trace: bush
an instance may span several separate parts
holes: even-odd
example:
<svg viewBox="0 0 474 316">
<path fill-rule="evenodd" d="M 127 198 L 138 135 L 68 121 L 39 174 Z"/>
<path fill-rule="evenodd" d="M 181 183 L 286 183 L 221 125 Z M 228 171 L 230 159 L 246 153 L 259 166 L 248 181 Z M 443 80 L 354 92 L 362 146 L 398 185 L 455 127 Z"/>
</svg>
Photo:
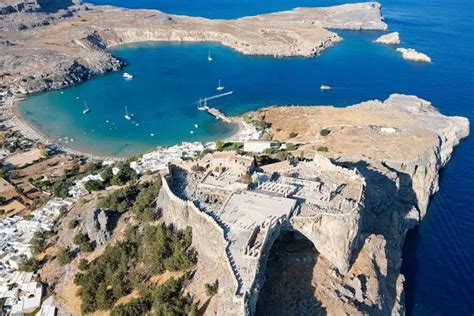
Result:
<svg viewBox="0 0 474 316">
<path fill-rule="evenodd" d="M 286 145 L 285 149 L 289 151 L 291 151 L 296 149 L 296 146 L 292 143 L 286 143 Z"/>
<path fill-rule="evenodd" d="M 251 182 L 251 175 L 248 173 L 246 173 L 240 177 L 240 182 L 246 184 L 250 184 Z"/>
<path fill-rule="evenodd" d="M 289 134 L 289 138 L 295 138 L 298 134 L 299 133 L 294 132 L 290 132 Z"/>
<path fill-rule="evenodd" d="M 210 297 L 211 297 L 217 294 L 218 288 L 218 280 L 215 281 L 215 282 L 211 284 L 207 283 L 205 285 L 206 294 Z"/>
<path fill-rule="evenodd" d="M 318 147 L 317 151 L 320 152 L 328 152 L 328 147 L 323 146 L 319 146 L 321 147 Z"/>
<path fill-rule="evenodd" d="M 93 248 L 90 242 L 90 240 L 88 236 L 84 234 L 80 233 L 79 233 L 75 235 L 74 239 L 74 243 L 77 244 L 82 252 L 89 252 L 93 251 Z"/>
<path fill-rule="evenodd" d="M 64 248 L 60 248 L 58 251 L 56 256 L 60 265 L 65 265 L 71 262 L 72 260 L 72 255 L 69 250 L 70 249 Z"/>
<path fill-rule="evenodd" d="M 41 267 L 41 263 L 40 261 L 35 259 L 36 258 L 30 258 L 25 260 L 20 263 L 19 268 L 20 271 L 29 272 L 37 272 Z"/>
<path fill-rule="evenodd" d="M 89 262 L 85 259 L 84 258 L 79 261 L 79 265 L 78 266 L 79 270 L 84 271 L 88 269 L 89 267 Z"/>
<path fill-rule="evenodd" d="M 76 219 L 73 219 L 68 222 L 68 227 L 69 229 L 73 229 L 77 226 L 78 222 Z"/>
<path fill-rule="evenodd" d="M 33 254 L 37 254 L 41 252 L 46 248 L 47 244 L 47 239 L 50 237 L 51 233 L 46 231 L 41 231 L 42 230 L 35 232 L 35 233 L 30 243 L 31 251 L 32 249 Z"/>
<path fill-rule="evenodd" d="M 326 136 L 330 134 L 330 130 L 326 129 L 322 129 L 321 131 L 320 129 L 320 135 L 322 136 Z"/>
<path fill-rule="evenodd" d="M 205 169 L 204 167 L 197 164 L 195 166 L 194 164 L 191 168 L 191 172 L 192 171 L 196 173 L 201 173 L 205 171 L 206 171 L 206 167 Z"/>
</svg>

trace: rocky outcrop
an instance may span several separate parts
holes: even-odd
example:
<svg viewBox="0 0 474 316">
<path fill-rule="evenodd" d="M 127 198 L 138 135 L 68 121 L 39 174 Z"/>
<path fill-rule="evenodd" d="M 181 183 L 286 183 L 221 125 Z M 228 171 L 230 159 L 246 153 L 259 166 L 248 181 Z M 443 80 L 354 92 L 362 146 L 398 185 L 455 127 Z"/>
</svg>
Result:
<svg viewBox="0 0 474 316">
<path fill-rule="evenodd" d="M 431 58 L 427 55 L 423 53 L 418 52 L 414 49 L 408 48 L 397 48 L 397 52 L 401 53 L 403 58 L 404 59 L 409 61 L 425 63 L 431 63 Z"/>
<path fill-rule="evenodd" d="M 82 224 L 82 231 L 87 234 L 90 240 L 95 243 L 96 246 L 101 246 L 106 244 L 110 239 L 117 220 L 117 216 L 113 212 L 97 209 L 89 212 L 85 218 Z"/>
<path fill-rule="evenodd" d="M 469 123 L 466 118 L 442 116 L 429 102 L 412 96 L 394 94 L 384 101 L 370 101 L 346 108 L 318 107 L 289 107 L 271 108 L 260 111 L 272 130 L 283 130 L 274 136 L 288 135 L 288 131 L 284 131 L 286 120 L 293 122 L 296 116 L 304 132 L 298 133 L 300 143 L 315 142 L 328 148 L 326 155 L 334 164 L 349 169 L 356 168 L 366 183 L 359 206 L 352 212 L 337 214 L 316 214 L 306 217 L 296 212 L 290 219 L 285 229 L 298 230 L 312 242 L 318 253 L 318 258 L 314 271 L 312 283 L 315 288 L 315 296 L 329 314 L 374 315 L 404 315 L 403 300 L 403 277 L 400 273 L 402 247 L 407 231 L 419 223 L 425 216 L 430 196 L 438 190 L 438 175 L 440 170 L 449 160 L 456 145 L 469 134 Z M 261 260 L 255 286 L 244 297 L 244 302 L 251 313 L 259 290 L 264 279 L 265 260 Z M 323 137 L 319 133 L 322 128 L 330 129 L 330 133 Z M 271 248 L 267 245 L 262 245 L 263 252 Z M 223 308 L 228 312 L 233 310 L 230 305 Z M 195 232 L 206 235 L 208 230 Z"/>
<path fill-rule="evenodd" d="M 386 34 L 381 36 L 374 41 L 376 43 L 378 43 L 388 45 L 398 45 L 400 44 L 400 40 L 399 33 L 397 32 L 391 32 L 393 33 Z"/>
<path fill-rule="evenodd" d="M 265 55 L 278 57 L 291 56 L 302 56 L 309 57 L 318 55 L 342 39 L 335 33 L 327 29 L 385 30 L 387 26 L 383 21 L 379 4 L 373 3 L 352 4 L 323 8 L 299 8 L 288 11 L 230 20 L 215 20 L 166 14 L 159 11 L 147 10 L 127 10 L 118 8 L 93 6 L 88 4 L 67 6 L 69 1 L 63 0 L 55 8 L 52 3 L 48 3 L 49 12 L 13 13 L 0 18 L 0 36 L 3 42 L 10 45 L 3 45 L 0 57 L 0 80 L 14 92 L 27 93 L 59 88 L 80 82 L 98 74 L 119 69 L 125 63 L 108 54 L 106 48 L 122 44 L 146 41 L 214 41 L 230 47 L 243 54 L 252 55 Z"/>
</svg>

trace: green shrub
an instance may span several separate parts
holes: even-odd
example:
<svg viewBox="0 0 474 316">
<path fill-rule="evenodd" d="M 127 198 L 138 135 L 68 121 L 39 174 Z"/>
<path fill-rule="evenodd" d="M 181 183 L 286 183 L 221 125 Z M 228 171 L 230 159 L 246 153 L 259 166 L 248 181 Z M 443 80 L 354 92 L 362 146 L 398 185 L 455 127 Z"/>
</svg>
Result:
<svg viewBox="0 0 474 316">
<path fill-rule="evenodd" d="M 20 271 L 31 272 L 36 272 L 40 269 L 41 265 L 41 263 L 40 261 L 35 259 L 36 258 L 30 258 L 25 260 L 20 263 L 19 268 Z"/>
<path fill-rule="evenodd" d="M 73 219 L 68 222 L 68 227 L 69 229 L 73 229 L 77 226 L 78 222 L 76 219 Z"/>
<path fill-rule="evenodd" d="M 218 288 L 218 280 L 215 281 L 215 282 L 211 284 L 207 283 L 205 285 L 206 294 L 210 297 L 211 297 L 217 294 Z"/>
<path fill-rule="evenodd" d="M 319 146 L 321 147 L 318 147 L 317 151 L 320 152 L 328 152 L 328 147 L 323 146 Z"/>
<path fill-rule="evenodd" d="M 99 180 L 89 180 L 84 184 L 84 188 L 90 193 L 90 192 L 103 190 L 105 187 L 103 182 Z"/>
<path fill-rule="evenodd" d="M 60 265 L 65 265 L 71 262 L 72 260 L 72 255 L 69 250 L 70 249 L 64 248 L 60 248 L 58 251 L 56 256 Z"/>
<path fill-rule="evenodd" d="M 78 269 L 79 267 L 79 270 L 83 271 L 87 270 L 89 266 L 89 262 L 86 259 L 82 258 L 79 262 Z"/>
<path fill-rule="evenodd" d="M 326 136 L 330 134 L 330 130 L 328 129 L 321 129 L 320 131 L 320 135 L 322 136 Z"/>
<path fill-rule="evenodd" d="M 294 132 L 290 132 L 289 134 L 289 138 L 295 138 L 298 134 L 299 133 Z"/>
</svg>

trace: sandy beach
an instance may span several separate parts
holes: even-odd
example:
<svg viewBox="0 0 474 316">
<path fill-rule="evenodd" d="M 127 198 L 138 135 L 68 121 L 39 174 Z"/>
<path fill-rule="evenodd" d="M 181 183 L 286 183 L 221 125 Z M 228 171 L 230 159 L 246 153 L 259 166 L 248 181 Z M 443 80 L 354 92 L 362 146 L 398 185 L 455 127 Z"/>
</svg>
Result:
<svg viewBox="0 0 474 316">
<path fill-rule="evenodd" d="M 7 99 L 1 113 L 5 126 L 21 133 L 25 137 L 35 142 L 39 142 L 45 145 L 51 146 L 65 153 L 73 155 L 82 156 L 92 160 L 119 161 L 125 160 L 124 158 L 103 156 L 90 154 L 88 153 L 70 148 L 57 143 L 50 137 L 42 132 L 30 123 L 23 119 L 18 109 L 21 101 L 26 97 L 22 95 L 15 95 Z"/>
</svg>

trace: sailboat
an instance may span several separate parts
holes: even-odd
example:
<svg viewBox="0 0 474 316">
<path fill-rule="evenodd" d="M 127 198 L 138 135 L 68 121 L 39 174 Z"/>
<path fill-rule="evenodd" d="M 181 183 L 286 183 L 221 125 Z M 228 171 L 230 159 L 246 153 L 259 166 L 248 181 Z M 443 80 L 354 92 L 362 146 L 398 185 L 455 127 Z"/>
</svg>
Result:
<svg viewBox="0 0 474 316">
<path fill-rule="evenodd" d="M 133 114 L 129 114 L 128 111 L 127 106 L 125 106 L 125 113 L 124 118 L 127 120 L 131 120 L 133 116 Z"/>
<path fill-rule="evenodd" d="M 84 101 L 84 108 L 82 112 L 84 114 L 86 114 L 90 112 L 90 108 L 88 107 L 87 102 Z"/>
<path fill-rule="evenodd" d="M 224 89 L 224 88 L 225 87 L 221 86 L 221 82 L 219 79 L 218 87 L 215 89 L 218 91 L 220 91 Z"/>
<path fill-rule="evenodd" d="M 207 105 L 207 98 L 204 98 L 204 99 L 203 103 L 201 99 L 199 100 L 197 109 L 201 111 L 205 111 L 209 109 L 209 107 Z"/>
<path fill-rule="evenodd" d="M 210 49 L 208 52 L 208 60 L 209 62 L 213 60 L 212 56 L 211 58 Z"/>
</svg>

